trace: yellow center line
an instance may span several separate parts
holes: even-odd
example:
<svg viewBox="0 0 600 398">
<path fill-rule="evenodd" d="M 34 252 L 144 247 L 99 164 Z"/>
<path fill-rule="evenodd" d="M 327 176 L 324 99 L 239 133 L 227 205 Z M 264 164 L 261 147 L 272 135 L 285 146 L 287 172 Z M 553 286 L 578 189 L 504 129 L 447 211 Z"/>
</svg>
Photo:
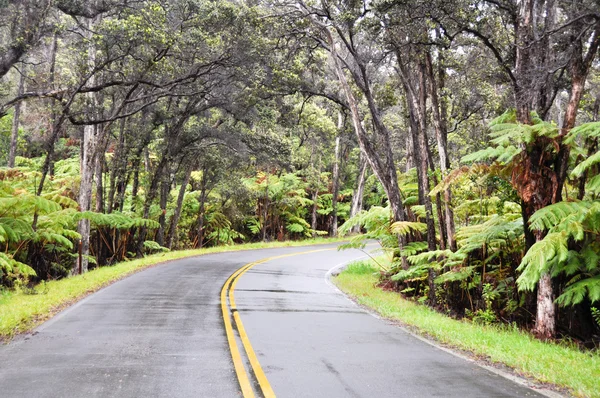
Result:
<svg viewBox="0 0 600 398">
<path fill-rule="evenodd" d="M 242 392 L 243 398 L 250 398 L 255 396 L 248 374 L 246 372 L 234 334 L 230 314 L 232 314 L 243 346 L 257 381 L 265 398 L 274 398 L 275 394 L 260 364 L 248 337 L 236 307 L 234 294 L 234 290 L 240 277 L 250 269 L 256 265 L 281 258 L 332 250 L 336 250 L 336 248 L 328 248 L 288 254 L 265 258 L 245 265 L 231 275 L 224 285 L 221 291 L 221 304 L 228 341 L 235 369 Z M 227 304 L 227 292 L 229 289 L 229 310 Z"/>
</svg>

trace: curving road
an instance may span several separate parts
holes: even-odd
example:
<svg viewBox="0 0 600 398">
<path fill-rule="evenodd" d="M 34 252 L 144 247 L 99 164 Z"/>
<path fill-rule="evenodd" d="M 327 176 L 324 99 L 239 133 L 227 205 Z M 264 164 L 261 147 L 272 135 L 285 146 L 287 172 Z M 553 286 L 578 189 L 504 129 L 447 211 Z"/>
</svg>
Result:
<svg viewBox="0 0 600 398">
<path fill-rule="evenodd" d="M 270 386 L 278 397 L 497 397 L 540 396 L 536 392 L 425 343 L 397 327 L 366 312 L 345 297 L 330 284 L 325 275 L 334 267 L 365 255 L 355 250 L 339 252 L 316 247 L 270 249 L 209 255 L 170 262 L 136 274 L 95 293 L 41 326 L 32 335 L 19 338 L 0 349 L 0 397 L 241 397 L 240 384 L 232 362 L 231 345 L 224 326 L 220 296 L 221 289 L 228 277 L 246 264 L 257 260 L 298 253 L 256 264 L 237 279 L 235 293 L 236 313 L 242 321 L 248 338 Z M 239 347 L 247 374 L 251 374 L 241 339 L 236 335 L 234 344 Z M 252 376 L 252 388 L 260 397 L 260 387 Z"/>
</svg>

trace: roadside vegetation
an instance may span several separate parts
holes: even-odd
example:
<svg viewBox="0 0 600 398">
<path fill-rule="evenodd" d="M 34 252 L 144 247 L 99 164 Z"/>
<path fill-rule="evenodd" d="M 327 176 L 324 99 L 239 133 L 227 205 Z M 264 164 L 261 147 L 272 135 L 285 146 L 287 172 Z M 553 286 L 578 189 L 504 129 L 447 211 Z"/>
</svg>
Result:
<svg viewBox="0 0 600 398">
<path fill-rule="evenodd" d="M 484 316 L 474 320 L 465 319 L 459 320 L 451 318 L 413 300 L 408 300 L 392 290 L 381 287 L 380 267 L 372 261 L 362 261 L 351 264 L 333 280 L 335 284 L 359 303 L 373 310 L 384 317 L 399 322 L 413 332 L 438 342 L 447 347 L 464 351 L 476 360 L 505 365 L 515 370 L 517 374 L 531 378 L 543 383 L 548 383 L 566 389 L 578 397 L 600 397 L 600 352 L 582 351 L 576 344 L 565 341 L 554 343 L 539 341 L 532 335 L 519 329 L 516 325 L 503 325 L 486 323 Z"/>
<path fill-rule="evenodd" d="M 109 267 L 101 267 L 87 273 L 64 279 L 44 282 L 35 286 L 10 290 L 4 289 L 0 290 L 0 341 L 7 341 L 15 335 L 29 331 L 68 306 L 73 304 L 88 295 L 114 282 L 143 269 L 177 259 L 199 256 L 207 254 L 245 250 L 311 245 L 339 242 L 342 239 L 322 238 L 299 241 L 273 242 L 266 243 L 261 242 L 228 246 L 221 246 L 202 249 L 175 251 L 156 254 L 142 258 L 120 263 Z"/>
</svg>

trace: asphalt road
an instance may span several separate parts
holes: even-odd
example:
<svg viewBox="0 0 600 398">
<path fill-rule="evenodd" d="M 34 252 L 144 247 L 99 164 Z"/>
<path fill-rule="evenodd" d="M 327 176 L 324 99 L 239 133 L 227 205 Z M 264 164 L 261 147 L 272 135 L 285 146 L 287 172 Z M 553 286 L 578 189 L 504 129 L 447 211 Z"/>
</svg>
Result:
<svg viewBox="0 0 600 398">
<path fill-rule="evenodd" d="M 0 349 L 0 397 L 241 397 L 224 329 L 219 296 L 222 285 L 230 275 L 245 264 L 262 258 L 307 251 L 312 248 L 282 248 L 210 255 L 175 261 L 143 271 L 99 291 L 39 327 L 33 335 L 21 337 Z M 492 397 L 537 396 L 535 392 L 416 339 L 399 328 L 364 311 L 332 287 L 325 278 L 326 271 L 337 265 L 365 255 L 361 252 L 332 250 L 287 257 L 259 264 L 240 277 L 235 292 L 238 311 L 255 352 L 270 383 L 278 397 Z"/>
</svg>

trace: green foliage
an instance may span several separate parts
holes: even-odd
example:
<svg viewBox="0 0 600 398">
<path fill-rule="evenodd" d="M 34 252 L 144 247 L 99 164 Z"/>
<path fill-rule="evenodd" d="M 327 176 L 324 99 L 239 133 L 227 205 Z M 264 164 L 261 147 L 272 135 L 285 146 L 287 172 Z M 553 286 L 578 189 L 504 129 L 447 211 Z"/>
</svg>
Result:
<svg viewBox="0 0 600 398">
<path fill-rule="evenodd" d="M 166 252 L 171 251 L 167 248 L 162 246 L 158 243 L 154 241 L 148 240 L 143 242 L 144 247 L 151 253 L 155 253 Z"/>
<path fill-rule="evenodd" d="M 600 309 L 599 309 L 595 307 L 591 307 L 591 313 L 594 320 L 598 327 L 600 327 Z"/>
<path fill-rule="evenodd" d="M 578 202 L 562 202 L 545 207 L 536 212 L 530 219 L 531 229 L 547 232 L 544 238 L 533 245 L 524 257 L 519 267 L 522 273 L 518 280 L 520 289 L 532 290 L 536 285 L 543 271 L 550 271 L 553 276 L 563 274 L 569 278 L 566 287 L 556 301 L 563 306 L 569 306 L 577 304 L 588 298 L 592 303 L 600 300 L 600 262 L 598 238 L 600 234 L 600 202 L 594 201 L 582 201 Z"/>
<path fill-rule="evenodd" d="M 159 228 L 159 223 L 153 220 L 141 218 L 124 214 L 119 212 L 115 212 L 108 214 L 87 211 L 78 213 L 74 218 L 77 221 L 81 219 L 88 219 L 90 222 L 98 227 L 105 227 L 124 230 L 133 228 L 134 227 Z"/>
<path fill-rule="evenodd" d="M 344 269 L 344 273 L 356 275 L 360 275 L 373 274 L 377 272 L 377 269 L 373 266 L 373 262 L 369 260 L 365 260 L 363 261 L 356 261 L 351 263 Z"/>
<path fill-rule="evenodd" d="M 497 322 L 497 317 L 495 313 L 492 308 L 493 301 L 499 297 L 498 293 L 494 289 L 492 285 L 488 283 L 483 285 L 482 297 L 485 303 L 485 309 L 480 309 L 476 311 L 473 315 L 473 322 L 486 325 L 490 325 Z"/>
<path fill-rule="evenodd" d="M 417 222 L 399 221 L 391 224 L 389 228 L 391 232 L 400 235 L 408 235 L 412 233 L 417 232 L 423 233 L 427 231 L 427 226 L 425 223 Z"/>
</svg>

